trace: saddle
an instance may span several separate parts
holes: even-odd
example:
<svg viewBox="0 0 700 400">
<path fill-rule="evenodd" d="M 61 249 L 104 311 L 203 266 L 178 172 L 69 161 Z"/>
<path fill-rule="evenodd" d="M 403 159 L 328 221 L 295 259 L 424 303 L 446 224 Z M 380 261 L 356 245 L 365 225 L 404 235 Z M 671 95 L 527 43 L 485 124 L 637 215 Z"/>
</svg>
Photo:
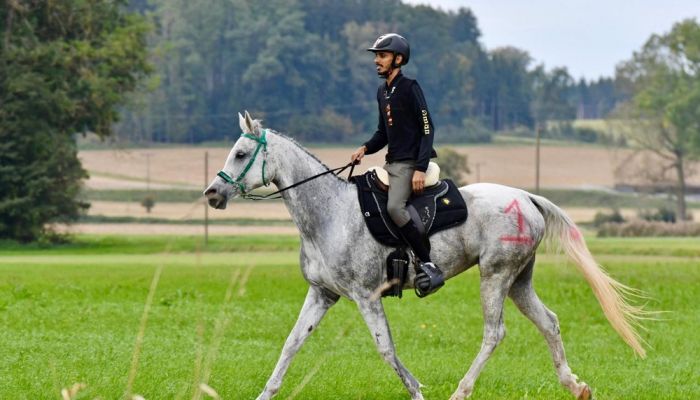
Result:
<svg viewBox="0 0 700 400">
<path fill-rule="evenodd" d="M 412 195 L 407 202 L 407 208 L 412 220 L 421 232 L 428 237 L 437 232 L 457 226 L 466 221 L 468 214 L 466 204 L 455 183 L 448 179 L 444 179 L 425 189 L 421 195 Z M 379 242 L 390 247 L 403 247 L 407 245 L 402 238 L 399 229 L 390 218 L 387 211 L 387 195 L 386 186 L 380 181 L 376 170 L 371 170 L 363 175 L 354 176 L 350 179 L 357 185 L 360 207 L 366 223 L 372 235 Z"/>
</svg>

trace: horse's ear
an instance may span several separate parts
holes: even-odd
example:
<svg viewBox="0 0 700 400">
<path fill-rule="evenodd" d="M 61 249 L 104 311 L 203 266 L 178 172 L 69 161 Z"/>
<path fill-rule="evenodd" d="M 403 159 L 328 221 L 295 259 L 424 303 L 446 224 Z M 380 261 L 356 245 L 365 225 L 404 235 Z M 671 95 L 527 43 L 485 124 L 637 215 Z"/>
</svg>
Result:
<svg viewBox="0 0 700 400">
<path fill-rule="evenodd" d="M 248 132 L 248 129 L 246 125 L 246 121 L 242 114 L 239 111 L 238 115 L 239 119 L 239 124 L 241 131 L 241 132 L 246 133 Z"/>
<path fill-rule="evenodd" d="M 244 115 L 245 123 L 247 127 L 247 132 L 254 135 L 254 136 L 259 137 L 261 136 L 261 125 L 258 121 L 254 120 L 248 112 L 249 111 L 245 110 Z"/>
</svg>

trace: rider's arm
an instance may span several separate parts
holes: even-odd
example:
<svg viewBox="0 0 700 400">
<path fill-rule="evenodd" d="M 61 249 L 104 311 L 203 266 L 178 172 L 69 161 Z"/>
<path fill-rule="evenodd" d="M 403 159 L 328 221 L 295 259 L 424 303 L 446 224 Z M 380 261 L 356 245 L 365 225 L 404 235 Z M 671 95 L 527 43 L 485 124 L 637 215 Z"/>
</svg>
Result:
<svg viewBox="0 0 700 400">
<path fill-rule="evenodd" d="M 363 144 L 366 148 L 365 154 L 371 154 L 375 153 L 380 150 L 387 145 L 388 141 L 386 129 L 384 122 L 382 113 L 381 106 L 378 106 L 379 111 L 378 116 L 378 124 L 377 129 L 373 136 L 368 141 Z"/>
<path fill-rule="evenodd" d="M 424 172 L 427 170 L 433 149 L 434 129 L 431 117 L 428 111 L 428 107 L 421 89 L 417 82 L 414 82 L 411 87 L 411 91 L 413 99 L 415 115 L 420 118 L 421 134 L 420 146 L 416 162 L 416 170 Z"/>
</svg>

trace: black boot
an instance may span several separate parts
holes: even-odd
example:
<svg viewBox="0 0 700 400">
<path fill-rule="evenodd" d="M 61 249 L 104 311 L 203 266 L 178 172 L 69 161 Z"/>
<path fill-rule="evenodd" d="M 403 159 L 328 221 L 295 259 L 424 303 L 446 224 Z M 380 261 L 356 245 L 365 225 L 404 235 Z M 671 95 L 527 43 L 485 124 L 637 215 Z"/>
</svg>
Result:
<svg viewBox="0 0 700 400">
<path fill-rule="evenodd" d="M 420 234 L 418 228 L 414 225 L 412 220 L 399 229 L 404 238 L 412 248 L 420 261 L 416 269 L 416 276 L 414 280 L 415 291 L 418 297 L 424 297 L 436 291 L 444 285 L 444 278 L 441 270 L 434 264 L 430 261 L 430 246 L 427 238 Z"/>
</svg>

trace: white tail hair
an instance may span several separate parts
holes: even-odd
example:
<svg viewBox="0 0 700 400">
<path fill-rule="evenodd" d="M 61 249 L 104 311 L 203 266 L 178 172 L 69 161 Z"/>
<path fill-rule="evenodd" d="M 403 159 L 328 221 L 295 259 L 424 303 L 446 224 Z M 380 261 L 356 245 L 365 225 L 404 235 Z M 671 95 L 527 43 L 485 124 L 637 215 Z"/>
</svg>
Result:
<svg viewBox="0 0 700 400">
<path fill-rule="evenodd" d="M 642 344 L 643 340 L 637 330 L 641 325 L 642 319 L 648 319 L 649 312 L 640 307 L 629 303 L 629 298 L 640 293 L 637 289 L 632 288 L 617 281 L 607 274 L 594 259 L 587 246 L 583 237 L 575 223 L 557 206 L 546 198 L 528 193 L 531 200 L 538 208 L 545 218 L 546 225 L 545 238 L 547 242 L 561 247 L 568 256 L 572 259 L 591 287 L 608 321 L 625 342 L 643 359 L 647 354 Z"/>
</svg>

